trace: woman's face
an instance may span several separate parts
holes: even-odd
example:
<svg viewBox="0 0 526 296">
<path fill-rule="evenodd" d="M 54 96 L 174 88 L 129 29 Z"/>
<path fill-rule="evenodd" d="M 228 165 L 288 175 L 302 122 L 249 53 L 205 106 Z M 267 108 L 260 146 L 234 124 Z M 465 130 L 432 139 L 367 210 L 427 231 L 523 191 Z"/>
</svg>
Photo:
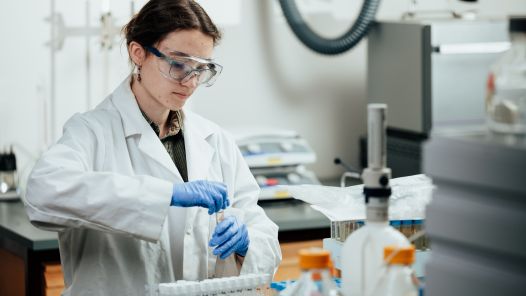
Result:
<svg viewBox="0 0 526 296">
<path fill-rule="evenodd" d="M 196 76 L 188 80 L 178 81 L 168 78 L 166 74 L 161 73 L 159 64 L 168 62 L 150 53 L 146 55 L 140 71 L 141 75 L 141 79 L 140 83 L 154 103 L 158 104 L 167 109 L 175 111 L 181 109 L 197 87 L 198 83 Z M 197 30 L 183 30 L 170 33 L 160 42 L 154 45 L 161 53 L 170 58 L 176 58 L 173 52 L 177 52 L 191 56 L 209 59 L 212 55 L 214 45 L 212 37 L 208 36 Z M 161 64 L 162 67 L 167 65 Z"/>
</svg>

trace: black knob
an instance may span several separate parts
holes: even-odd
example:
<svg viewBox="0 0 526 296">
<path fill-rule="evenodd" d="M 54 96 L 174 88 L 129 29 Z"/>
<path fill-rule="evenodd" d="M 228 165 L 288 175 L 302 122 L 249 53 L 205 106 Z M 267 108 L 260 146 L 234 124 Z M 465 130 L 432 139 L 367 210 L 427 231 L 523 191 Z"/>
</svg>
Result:
<svg viewBox="0 0 526 296">
<path fill-rule="evenodd" d="M 509 31 L 512 32 L 526 32 L 526 16 L 510 16 L 509 19 Z"/>
<path fill-rule="evenodd" d="M 15 154 L 11 152 L 11 153 L 4 154 L 0 154 L 0 171 L 15 171 L 16 169 L 16 159 Z"/>
<path fill-rule="evenodd" d="M 379 181 L 380 184 L 385 187 L 386 186 L 388 185 L 389 181 L 388 177 L 384 175 L 384 176 L 381 177 Z"/>
</svg>

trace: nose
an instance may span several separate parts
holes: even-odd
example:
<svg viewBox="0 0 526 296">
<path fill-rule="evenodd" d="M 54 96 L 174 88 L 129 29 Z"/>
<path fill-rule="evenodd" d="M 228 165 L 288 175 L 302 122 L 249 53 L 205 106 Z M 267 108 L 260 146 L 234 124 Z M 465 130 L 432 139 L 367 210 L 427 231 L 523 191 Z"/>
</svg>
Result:
<svg viewBox="0 0 526 296">
<path fill-rule="evenodd" d="M 181 82 L 181 84 L 187 87 L 196 88 L 198 85 L 199 84 L 198 79 L 198 73 L 196 72 L 192 72 L 186 76 Z"/>
</svg>

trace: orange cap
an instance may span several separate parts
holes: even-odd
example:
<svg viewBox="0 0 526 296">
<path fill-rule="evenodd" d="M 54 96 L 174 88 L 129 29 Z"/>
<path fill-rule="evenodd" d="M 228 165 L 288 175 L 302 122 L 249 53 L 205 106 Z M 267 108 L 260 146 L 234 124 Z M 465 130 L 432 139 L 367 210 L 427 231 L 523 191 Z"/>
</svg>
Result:
<svg viewBox="0 0 526 296">
<path fill-rule="evenodd" d="M 299 252 L 299 264 L 301 269 L 329 268 L 330 264 L 330 253 L 327 251 L 320 248 L 311 248 L 307 249 L 301 249 Z"/>
<path fill-rule="evenodd" d="M 414 245 L 404 247 L 392 246 L 388 246 L 384 248 L 384 261 L 390 260 L 386 263 L 391 264 L 398 264 L 409 265 L 413 263 L 415 259 L 415 249 Z M 396 252 L 393 256 L 391 255 Z"/>
</svg>

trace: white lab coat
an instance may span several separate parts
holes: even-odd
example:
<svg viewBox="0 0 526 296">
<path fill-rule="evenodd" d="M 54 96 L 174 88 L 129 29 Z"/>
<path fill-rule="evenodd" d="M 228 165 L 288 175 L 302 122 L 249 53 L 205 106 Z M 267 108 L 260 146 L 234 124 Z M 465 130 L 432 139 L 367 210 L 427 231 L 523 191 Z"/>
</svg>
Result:
<svg viewBox="0 0 526 296">
<path fill-rule="evenodd" d="M 29 177 L 26 196 L 26 209 L 32 223 L 42 228 L 56 230 L 59 234 L 59 245 L 66 288 L 63 295 L 145 295 L 145 285 L 175 281 L 171 259 L 168 220 L 173 183 L 183 181 L 175 165 L 159 139 L 142 115 L 130 87 L 129 76 L 111 95 L 92 111 L 75 115 L 65 124 L 63 137 L 41 156 Z M 185 111 L 184 134 L 189 180 L 213 180 L 225 183 L 228 189 L 232 210 L 247 226 L 251 242 L 240 273 L 274 273 L 281 259 L 281 254 L 277 238 L 278 228 L 257 204 L 259 189 L 233 139 L 215 124 L 189 111 Z M 211 231 L 215 226 L 215 219 L 202 207 L 187 208 L 184 234 L 183 278 L 189 280 L 202 280 L 213 273 L 216 259 L 207 247 Z"/>
</svg>

